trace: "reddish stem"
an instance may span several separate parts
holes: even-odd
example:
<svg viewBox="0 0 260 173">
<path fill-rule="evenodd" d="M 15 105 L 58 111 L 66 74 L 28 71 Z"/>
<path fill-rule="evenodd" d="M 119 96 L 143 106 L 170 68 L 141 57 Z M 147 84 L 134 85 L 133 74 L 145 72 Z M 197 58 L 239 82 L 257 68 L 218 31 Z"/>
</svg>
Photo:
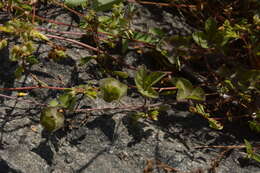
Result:
<svg viewBox="0 0 260 173">
<path fill-rule="evenodd" d="M 10 88 L 0 88 L 0 90 L 9 91 L 14 91 L 25 90 L 40 89 L 42 88 L 56 90 L 66 90 L 71 88 L 58 87 L 46 86 L 30 86 L 28 87 L 24 87 Z"/>
</svg>

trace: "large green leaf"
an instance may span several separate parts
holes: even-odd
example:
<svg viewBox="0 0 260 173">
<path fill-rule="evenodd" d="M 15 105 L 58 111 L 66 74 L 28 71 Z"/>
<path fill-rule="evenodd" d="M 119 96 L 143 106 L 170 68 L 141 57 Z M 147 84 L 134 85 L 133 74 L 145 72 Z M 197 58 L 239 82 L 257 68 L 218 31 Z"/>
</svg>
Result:
<svg viewBox="0 0 260 173">
<path fill-rule="evenodd" d="M 194 32 L 192 35 L 192 37 L 195 42 L 196 43 L 203 48 L 209 48 L 208 39 L 206 33 L 199 31 L 198 32 Z"/>
<path fill-rule="evenodd" d="M 125 95 L 126 95 L 128 87 L 124 84 L 113 78 L 105 78 L 101 80 L 100 79 L 99 85 L 100 83 L 100 88 L 102 96 L 103 99 L 107 102 L 111 102 L 115 100 L 119 100 L 121 98 Z"/>
<path fill-rule="evenodd" d="M 65 0 L 64 3 L 69 6 L 71 7 L 75 7 L 82 6 L 86 5 L 87 1 L 88 0 Z"/>
<path fill-rule="evenodd" d="M 93 0 L 93 6 L 94 10 L 99 11 L 104 11 L 111 10 L 113 6 L 113 5 L 118 4 L 121 2 L 123 2 L 123 0 Z"/>
<path fill-rule="evenodd" d="M 147 97 L 156 98 L 158 98 L 159 94 L 152 88 L 152 86 L 162 79 L 166 74 L 162 72 L 151 72 L 147 71 L 147 69 L 143 66 L 138 69 L 138 70 L 135 77 L 135 83 L 139 92 L 143 95 Z"/>
<path fill-rule="evenodd" d="M 200 87 L 194 88 L 190 81 L 184 78 L 175 78 L 176 86 L 178 88 L 177 97 L 176 96 L 177 101 L 180 101 L 186 99 L 191 99 L 195 100 L 204 101 L 205 99 L 205 94 L 203 90 Z"/>
<path fill-rule="evenodd" d="M 65 118 L 58 107 L 47 107 L 42 110 L 42 111 L 40 119 L 40 123 L 44 128 L 50 132 L 53 132 L 63 127 L 64 126 L 64 122 Z"/>
</svg>

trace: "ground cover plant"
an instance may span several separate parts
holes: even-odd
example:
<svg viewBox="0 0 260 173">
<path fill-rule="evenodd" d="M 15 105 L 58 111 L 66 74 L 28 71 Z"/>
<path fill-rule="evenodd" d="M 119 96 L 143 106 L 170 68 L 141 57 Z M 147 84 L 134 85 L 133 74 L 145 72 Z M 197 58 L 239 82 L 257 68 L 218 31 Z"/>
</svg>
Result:
<svg viewBox="0 0 260 173">
<path fill-rule="evenodd" d="M 260 131 L 260 32 L 260 4 L 257 0 L 213 1 L 182 0 L 172 1 L 150 1 L 96 0 L 92 1 L 82 0 L 68 0 L 62 1 L 52 0 L 44 1 L 30 0 L 26 1 L 17 0 L 0 1 L 1 12 L 7 16 L 1 20 L 0 31 L 0 50 L 10 49 L 9 60 L 16 66 L 12 74 L 17 81 L 30 76 L 36 85 L 15 87 L 6 87 L 0 88 L 1 92 L 13 91 L 18 93 L 16 97 L 1 93 L 0 97 L 8 99 L 15 99 L 19 98 L 19 102 L 29 102 L 38 106 L 41 110 L 39 122 L 51 135 L 60 130 L 66 130 L 71 124 L 65 119 L 79 113 L 85 112 L 90 113 L 97 110 L 122 110 L 130 112 L 129 116 L 135 124 L 143 118 L 153 123 L 159 120 L 163 116 L 163 112 L 169 109 L 160 99 L 174 98 L 178 103 L 183 103 L 189 111 L 207 120 L 210 127 L 214 130 L 223 130 L 228 126 L 234 127 L 242 125 L 244 129 L 250 129 L 252 134 L 259 135 Z M 37 44 L 45 44 L 50 47 L 45 58 L 56 63 L 63 63 L 72 57 L 68 56 L 66 47 L 59 45 L 57 41 L 65 41 L 74 46 L 79 46 L 89 51 L 89 54 L 76 60 L 79 66 L 89 66 L 96 63 L 96 68 L 94 72 L 99 78 L 68 86 L 55 86 L 42 80 L 33 72 L 32 68 L 43 60 L 37 57 Z M 152 7 L 158 6 L 167 10 L 173 10 L 184 16 L 194 28 L 193 32 L 182 35 L 170 33 L 161 28 L 149 28 L 145 31 L 135 28 L 133 24 L 137 11 L 136 3 Z M 68 24 L 43 17 L 37 14 L 46 6 L 60 7 L 75 18 L 77 25 Z M 239 146 L 225 146 L 229 148 L 244 148 L 249 158 L 260 162 L 259 145 L 256 141 L 249 142 L 245 137 L 244 143 Z M 33 101 L 25 98 L 33 90 L 44 90 L 57 90 L 53 99 Z M 85 98 L 92 100 L 99 98 L 114 105 L 111 107 L 100 108 L 90 107 L 79 107 L 79 103 Z M 143 103 L 138 105 L 123 102 L 125 96 L 142 98 Z M 128 63 L 125 58 L 128 52 L 134 52 L 140 60 L 132 64 Z M 59 31 L 56 27 L 65 25 L 77 28 L 80 32 Z M 51 25 L 52 29 L 43 28 L 44 23 Z M 81 39 L 73 39 L 68 36 L 78 35 Z M 146 59 L 148 63 L 143 63 Z"/>
</svg>

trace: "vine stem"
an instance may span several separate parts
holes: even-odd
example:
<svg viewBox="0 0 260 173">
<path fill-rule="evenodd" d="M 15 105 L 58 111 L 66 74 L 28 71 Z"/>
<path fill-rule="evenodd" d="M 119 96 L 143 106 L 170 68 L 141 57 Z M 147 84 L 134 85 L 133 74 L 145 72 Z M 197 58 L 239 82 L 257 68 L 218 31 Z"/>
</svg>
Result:
<svg viewBox="0 0 260 173">
<path fill-rule="evenodd" d="M 198 149 L 209 148 L 217 148 L 232 149 L 237 149 L 246 148 L 246 145 L 237 145 L 223 146 L 217 146 L 213 145 L 215 146 L 200 146 L 194 147 L 194 149 Z M 253 148 L 260 148 L 260 145 L 257 145 Z"/>
<path fill-rule="evenodd" d="M 146 106 L 142 104 L 142 105 L 120 106 L 122 107 L 112 107 L 96 108 L 79 109 L 74 110 L 73 112 L 77 113 L 81 113 L 94 111 L 109 110 L 136 110 L 141 109 L 147 107 L 156 107 L 162 105 L 162 103 L 158 103 L 149 105 Z M 0 97 L 4 97 L 5 98 L 17 100 L 29 103 L 33 103 L 37 105 L 45 107 L 46 105 L 47 107 L 47 104 L 43 104 L 36 102 L 38 101 L 28 100 L 12 96 L 4 95 L 5 94 L 0 94 Z"/>
<path fill-rule="evenodd" d="M 67 41 L 78 45 L 88 49 L 96 52 L 99 53 L 105 54 L 112 58 L 114 58 L 112 59 L 120 63 L 128 68 L 132 70 L 136 70 L 136 67 L 133 66 L 125 63 L 121 61 L 116 57 L 108 54 L 106 52 L 99 49 L 91 46 L 87 44 L 71 39 L 60 36 L 53 35 L 47 34 L 46 35 L 47 37 L 61 40 Z"/>
<path fill-rule="evenodd" d="M 78 109 L 73 112 L 75 112 L 80 113 L 92 111 L 107 110 L 135 110 L 142 109 L 146 107 L 156 107 L 162 105 L 162 103 L 158 103 L 149 105 L 146 106 L 142 104 L 143 105 L 132 106 L 134 105 L 129 106 L 115 107 L 110 107 L 98 108 L 94 108 Z"/>
<path fill-rule="evenodd" d="M 24 87 L 10 88 L 0 88 L 0 92 L 1 90 L 8 91 L 17 91 L 26 90 L 39 89 L 43 88 L 47 89 L 58 90 L 69 90 L 70 88 L 59 87 L 45 86 L 27 86 L 29 87 Z"/>
</svg>

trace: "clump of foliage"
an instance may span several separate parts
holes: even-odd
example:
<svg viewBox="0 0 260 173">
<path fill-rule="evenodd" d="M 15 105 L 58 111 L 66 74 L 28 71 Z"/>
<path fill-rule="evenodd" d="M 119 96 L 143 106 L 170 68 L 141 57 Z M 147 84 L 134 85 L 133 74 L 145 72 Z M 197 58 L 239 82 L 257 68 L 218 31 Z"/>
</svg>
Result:
<svg viewBox="0 0 260 173">
<path fill-rule="evenodd" d="M 50 20 L 46 19 L 42 21 L 33 13 L 36 7 L 44 3 L 40 1 L 31 1 L 9 0 L 0 2 L 0 9 L 8 13 L 12 13 L 13 17 L 8 21 L 0 25 L 0 31 L 4 35 L 0 40 L 0 50 L 7 46 L 12 37 L 19 41 L 11 47 L 10 60 L 19 64 L 15 73 L 17 78 L 29 73 L 29 68 L 40 62 L 35 55 L 37 41 L 44 42 L 50 45 L 52 49 L 49 53 L 49 58 L 62 61 L 66 57 L 66 50 L 54 44 L 49 38 L 63 39 L 82 46 L 93 51 L 93 55 L 82 58 L 79 64 L 88 64 L 90 60 L 94 60 L 99 65 L 99 69 L 106 77 L 99 80 L 99 86 L 92 85 L 91 82 L 69 88 L 57 88 L 65 92 L 49 102 L 47 107 L 42 110 L 40 122 L 50 133 L 63 127 L 67 112 L 76 112 L 76 104 L 80 95 L 93 99 L 99 97 L 108 102 L 120 101 L 126 95 L 129 88 L 138 92 L 140 96 L 144 97 L 145 103 L 141 107 L 137 107 L 132 117 L 136 122 L 141 118 L 148 118 L 154 121 L 158 120 L 162 107 L 156 106 L 152 108 L 146 105 L 148 99 L 155 101 L 163 95 L 171 95 L 179 102 L 186 102 L 190 104 L 189 111 L 199 115 L 208 120 L 210 127 L 219 130 L 223 129 L 227 121 L 235 123 L 237 119 L 246 122 L 250 129 L 256 133 L 260 132 L 260 107 L 259 103 L 260 91 L 260 49 L 259 38 L 260 16 L 259 12 L 260 2 L 252 0 L 248 1 L 237 1 L 233 2 L 227 1 L 176 1 L 172 8 L 176 8 L 188 18 L 188 22 L 197 19 L 195 25 L 196 31 L 188 35 L 183 36 L 177 35 L 170 35 L 157 28 L 151 28 L 148 33 L 135 30 L 132 26 L 132 18 L 135 14 L 136 8 L 131 2 L 125 3 L 121 0 L 65 0 L 64 3 L 54 0 L 47 1 L 47 4 L 58 5 L 80 17 L 80 23 L 77 27 L 83 31 L 84 36 L 90 37 L 92 42 L 91 46 L 81 42 L 56 36 L 42 34 L 38 27 L 41 22 Z M 135 51 L 140 54 L 147 54 L 155 56 L 159 65 L 159 70 L 149 69 L 143 65 L 139 67 L 132 67 L 119 58 L 112 55 L 113 50 L 117 50 L 119 55 L 124 56 L 129 51 Z M 183 75 L 187 66 L 194 67 L 197 63 L 206 69 L 192 70 L 191 73 L 203 76 L 207 80 L 191 83 L 192 79 Z M 259 161 L 259 157 L 252 148 L 249 142 L 245 140 L 246 147 L 249 157 Z M 125 68 L 135 70 L 135 76 L 128 80 L 123 80 L 130 78 Z M 38 88 L 54 89 L 38 80 Z M 184 4 L 191 8 L 179 8 L 178 4 Z M 143 46 L 136 47 L 136 43 Z M 115 70 L 110 66 L 119 68 Z M 84 13 L 77 12 L 82 10 Z"/>
</svg>

